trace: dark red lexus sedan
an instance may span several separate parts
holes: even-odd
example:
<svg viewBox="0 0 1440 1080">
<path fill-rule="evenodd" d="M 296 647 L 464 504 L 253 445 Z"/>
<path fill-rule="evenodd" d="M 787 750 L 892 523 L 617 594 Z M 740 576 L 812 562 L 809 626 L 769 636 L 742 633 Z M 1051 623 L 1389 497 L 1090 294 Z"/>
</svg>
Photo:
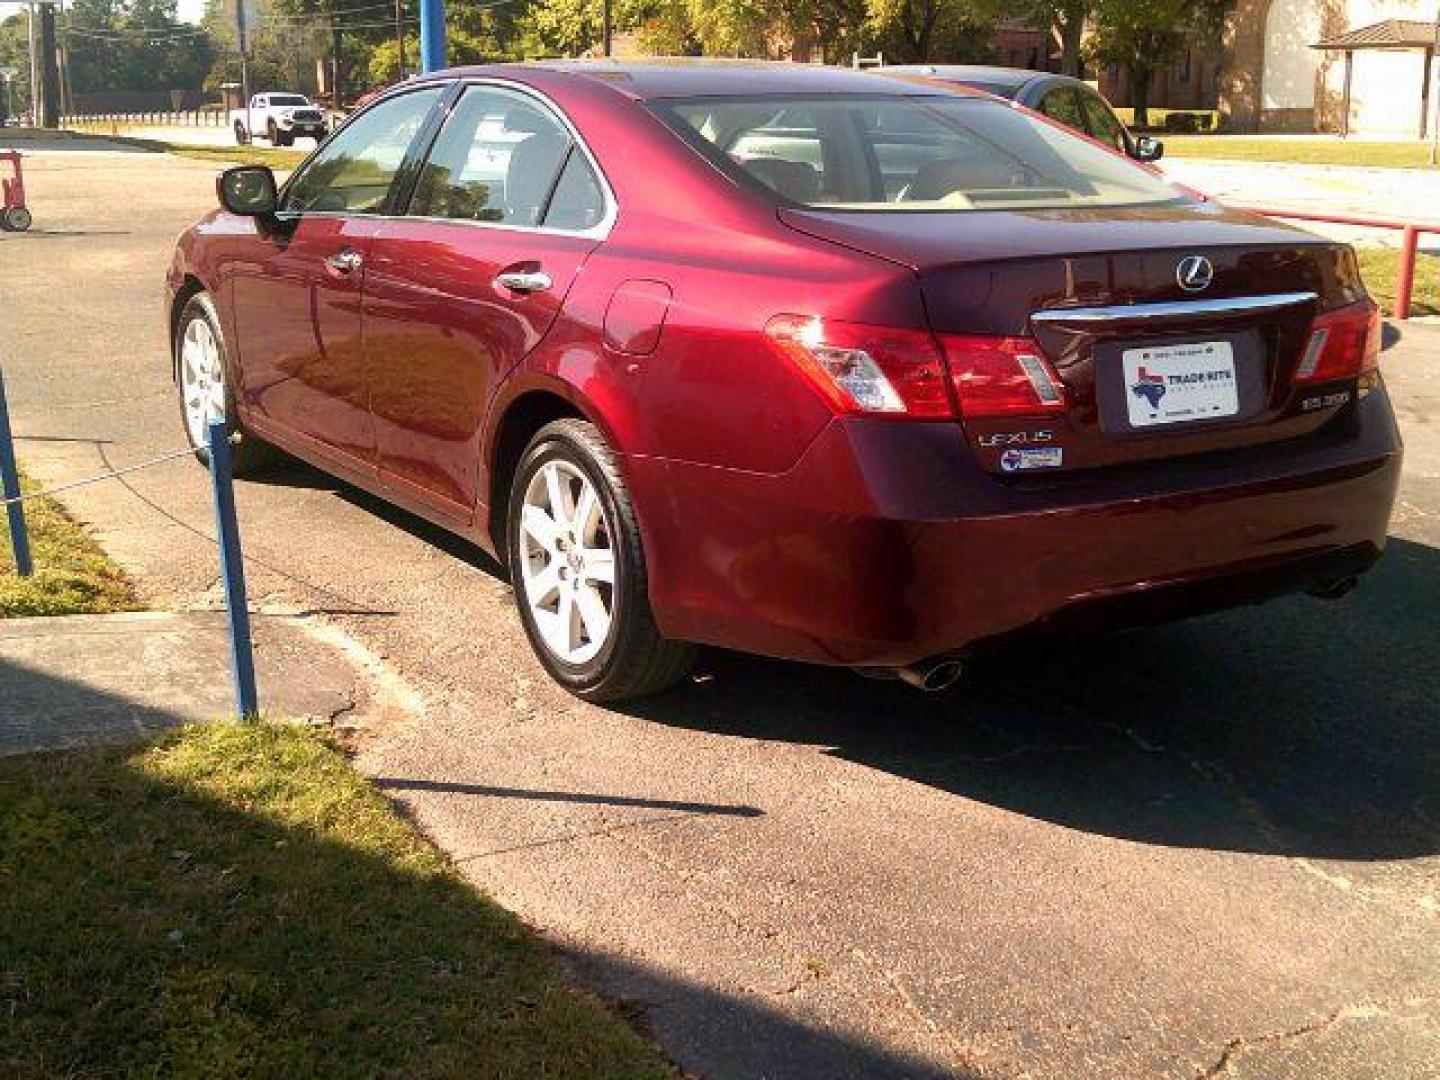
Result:
<svg viewBox="0 0 1440 1080">
<path fill-rule="evenodd" d="M 246 434 L 238 463 L 252 467 L 274 445 L 472 539 L 508 562 L 524 628 L 548 671 L 576 694 L 599 701 L 656 691 L 683 675 L 697 643 L 895 674 L 931 687 L 950 680 L 967 649 L 1028 627 L 1130 624 L 1303 590 L 1338 596 L 1381 554 L 1400 466 L 1400 441 L 1377 365 L 1380 325 L 1348 247 L 1197 199 L 1122 156 L 990 96 L 837 70 L 735 63 L 552 63 L 451 70 L 398 85 L 359 112 L 280 187 L 261 166 L 224 173 L 218 210 L 181 236 L 168 277 L 175 372 L 187 431 L 198 448 L 208 419 L 223 415 Z"/>
</svg>

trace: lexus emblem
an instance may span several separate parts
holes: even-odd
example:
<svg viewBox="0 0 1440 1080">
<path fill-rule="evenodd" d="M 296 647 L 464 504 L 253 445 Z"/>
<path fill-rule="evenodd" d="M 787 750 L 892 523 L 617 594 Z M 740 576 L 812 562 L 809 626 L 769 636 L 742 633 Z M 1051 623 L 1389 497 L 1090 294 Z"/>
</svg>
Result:
<svg viewBox="0 0 1440 1080">
<path fill-rule="evenodd" d="M 1178 264 L 1176 270 L 1176 279 L 1181 288 L 1187 291 L 1196 292 L 1206 289 L 1212 282 L 1214 275 L 1213 265 L 1206 257 L 1198 255 L 1184 257 Z"/>
</svg>

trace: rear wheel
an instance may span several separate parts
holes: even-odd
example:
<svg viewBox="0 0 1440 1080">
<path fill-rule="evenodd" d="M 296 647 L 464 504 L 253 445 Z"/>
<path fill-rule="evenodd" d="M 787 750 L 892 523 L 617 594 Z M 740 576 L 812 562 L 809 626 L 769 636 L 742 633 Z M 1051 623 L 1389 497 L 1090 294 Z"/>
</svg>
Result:
<svg viewBox="0 0 1440 1080">
<path fill-rule="evenodd" d="M 29 229 L 33 221 L 31 213 L 25 207 L 11 207 L 5 209 L 0 216 L 0 226 L 7 231 L 21 232 Z"/>
<path fill-rule="evenodd" d="M 272 146 L 278 145 L 278 130 L 275 122 L 273 119 L 267 122 L 266 131 L 266 137 Z"/>
<path fill-rule="evenodd" d="M 508 511 L 507 550 L 512 585 L 527 636 L 545 668 L 557 682 L 586 701 L 616 700 L 660 692 L 682 678 L 693 664 L 694 646 L 661 638 L 649 604 L 647 572 L 640 533 L 627 489 L 609 447 L 592 424 L 566 418 L 540 429 L 523 455 L 513 481 Z"/>
<path fill-rule="evenodd" d="M 236 143 L 239 145 L 248 145 L 251 140 L 248 132 L 242 122 L 238 120 L 233 125 Z"/>
<path fill-rule="evenodd" d="M 187 439 L 198 460 L 208 466 L 209 424 L 215 420 L 228 418 L 227 431 L 240 431 L 228 378 L 227 352 L 218 317 L 208 295 L 200 292 L 188 301 L 178 321 L 175 342 L 176 380 Z M 234 474 L 241 476 L 257 471 L 274 460 L 275 452 L 270 446 L 247 434 L 231 451 Z"/>
</svg>

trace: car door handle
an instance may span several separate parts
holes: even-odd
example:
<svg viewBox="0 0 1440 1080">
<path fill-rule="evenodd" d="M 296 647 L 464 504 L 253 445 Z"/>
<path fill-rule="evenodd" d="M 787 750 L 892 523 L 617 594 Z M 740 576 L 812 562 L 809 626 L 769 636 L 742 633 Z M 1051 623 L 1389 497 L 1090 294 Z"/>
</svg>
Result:
<svg viewBox="0 0 1440 1080">
<path fill-rule="evenodd" d="M 495 283 L 514 292 L 530 293 L 548 290 L 554 285 L 551 278 L 544 270 L 508 270 L 496 275 Z"/>
<path fill-rule="evenodd" d="M 359 269 L 363 263 L 363 256 L 358 252 L 347 248 L 328 256 L 325 260 L 326 265 L 334 272 L 341 275 L 348 275 Z"/>
</svg>

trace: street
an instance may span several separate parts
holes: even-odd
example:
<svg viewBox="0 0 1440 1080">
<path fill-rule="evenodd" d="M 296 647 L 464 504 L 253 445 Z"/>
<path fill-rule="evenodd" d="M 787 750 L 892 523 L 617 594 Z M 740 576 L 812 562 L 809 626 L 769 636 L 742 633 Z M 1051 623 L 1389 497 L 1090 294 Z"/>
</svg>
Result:
<svg viewBox="0 0 1440 1080">
<path fill-rule="evenodd" d="M 706 1077 L 1440 1077 L 1440 428 L 1440 326 L 1391 327 L 1384 364 L 1407 440 L 1406 471 L 1387 556 L 1348 599 L 1328 605 L 1304 596 L 1111 639 L 1033 642 L 976 665 L 957 689 L 939 697 L 838 672 L 711 652 L 678 692 L 616 709 L 583 705 L 549 682 L 525 643 L 501 569 L 462 542 L 300 464 L 240 485 L 239 510 L 254 606 L 325 622 L 359 639 L 424 701 L 416 716 L 362 734 L 357 764 L 440 843 L 473 881 L 545 934 L 586 979 L 637 1017 L 684 1070 Z M 214 165 L 157 154 L 71 151 L 26 157 L 34 231 L 0 236 L 0 349 L 24 467 L 46 485 L 73 480 L 184 446 L 161 311 L 163 275 L 175 234 L 213 204 Z M 215 608 L 220 598 L 206 473 L 183 459 L 63 497 L 158 607 Z"/>
</svg>

